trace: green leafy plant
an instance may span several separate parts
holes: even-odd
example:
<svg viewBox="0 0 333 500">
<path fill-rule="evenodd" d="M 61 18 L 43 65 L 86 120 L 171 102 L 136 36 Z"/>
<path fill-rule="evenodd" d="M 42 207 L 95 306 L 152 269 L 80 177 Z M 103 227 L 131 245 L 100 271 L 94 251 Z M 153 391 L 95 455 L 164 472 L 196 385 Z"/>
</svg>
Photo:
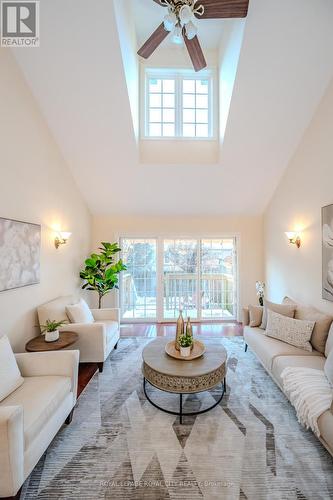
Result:
<svg viewBox="0 0 333 500">
<path fill-rule="evenodd" d="M 59 322 L 52 320 L 46 320 L 46 324 L 44 325 L 40 325 L 41 331 L 41 333 L 48 332 L 52 332 L 56 331 L 60 327 L 67 323 L 67 320 L 59 321 Z"/>
<path fill-rule="evenodd" d="M 179 340 L 179 342 L 180 346 L 184 348 L 189 347 L 191 347 L 193 343 L 193 337 L 188 335 L 182 335 Z"/>
<path fill-rule="evenodd" d="M 97 292 L 99 297 L 98 306 L 101 307 L 103 297 L 109 293 L 113 289 L 118 288 L 119 274 L 122 271 L 127 269 L 120 258 L 117 262 L 114 256 L 121 251 L 117 243 L 102 242 L 100 247 L 101 253 L 100 254 L 94 253 L 85 261 L 85 268 L 80 272 L 80 276 L 85 282 L 81 288 Z"/>
</svg>

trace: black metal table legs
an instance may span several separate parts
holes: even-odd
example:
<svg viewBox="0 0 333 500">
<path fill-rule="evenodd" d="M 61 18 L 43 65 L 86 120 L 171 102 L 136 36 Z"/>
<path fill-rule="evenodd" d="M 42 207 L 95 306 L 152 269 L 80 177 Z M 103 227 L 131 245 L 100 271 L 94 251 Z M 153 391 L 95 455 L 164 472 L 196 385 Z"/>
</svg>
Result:
<svg viewBox="0 0 333 500">
<path fill-rule="evenodd" d="M 202 414 L 207 412 L 211 410 L 217 406 L 222 400 L 226 389 L 226 381 L 225 377 L 222 383 L 221 381 L 221 394 L 217 401 L 214 404 L 207 408 L 196 412 L 189 412 L 183 413 L 183 393 L 179 393 L 180 398 L 179 403 L 179 412 L 172 411 L 162 407 L 158 405 L 148 396 L 147 391 L 147 382 L 154 387 L 160 390 L 162 390 L 154 386 L 149 381 L 144 378 L 143 383 L 144 394 L 149 402 L 156 408 L 166 413 L 179 416 L 179 420 L 181 425 L 183 422 L 183 416 L 192 416 Z M 168 391 L 163 391 L 166 392 Z"/>
</svg>

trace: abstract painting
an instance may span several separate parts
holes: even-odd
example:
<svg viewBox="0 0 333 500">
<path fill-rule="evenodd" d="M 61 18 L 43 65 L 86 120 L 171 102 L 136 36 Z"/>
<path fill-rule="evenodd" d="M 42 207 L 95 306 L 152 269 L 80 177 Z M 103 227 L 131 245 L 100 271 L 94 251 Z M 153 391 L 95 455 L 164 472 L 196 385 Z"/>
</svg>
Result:
<svg viewBox="0 0 333 500">
<path fill-rule="evenodd" d="M 323 242 L 322 246 L 323 250 L 322 257 L 323 281 L 323 298 L 327 300 L 333 301 L 333 204 L 322 208 L 322 234 Z"/>
<path fill-rule="evenodd" d="M 0 291 L 3 291 L 35 284 L 40 282 L 40 255 L 41 227 L 40 225 L 17 221 L 9 219 L 0 218 Z"/>
</svg>

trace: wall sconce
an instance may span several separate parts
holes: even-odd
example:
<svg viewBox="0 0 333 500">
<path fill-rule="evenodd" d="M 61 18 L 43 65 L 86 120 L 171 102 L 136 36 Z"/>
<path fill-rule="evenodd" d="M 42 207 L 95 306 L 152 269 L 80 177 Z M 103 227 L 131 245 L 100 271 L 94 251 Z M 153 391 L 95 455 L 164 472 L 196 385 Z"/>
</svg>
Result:
<svg viewBox="0 0 333 500">
<path fill-rule="evenodd" d="M 60 245 L 66 244 L 71 235 L 71 233 L 69 232 L 65 232 L 59 231 L 54 241 L 55 245 L 55 248 L 58 249 Z"/>
<path fill-rule="evenodd" d="M 300 248 L 301 244 L 301 240 L 300 233 L 296 232 L 285 232 L 286 235 L 289 240 L 290 244 L 294 244 L 298 247 L 296 248 Z"/>
</svg>

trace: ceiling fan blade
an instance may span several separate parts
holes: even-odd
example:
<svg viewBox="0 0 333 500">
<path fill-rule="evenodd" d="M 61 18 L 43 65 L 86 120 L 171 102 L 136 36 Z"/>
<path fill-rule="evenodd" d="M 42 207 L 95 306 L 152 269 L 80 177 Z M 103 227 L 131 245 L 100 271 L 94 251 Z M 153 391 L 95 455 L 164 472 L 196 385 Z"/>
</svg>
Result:
<svg viewBox="0 0 333 500">
<path fill-rule="evenodd" d="M 204 12 L 202 16 L 196 14 L 197 19 L 222 18 L 241 18 L 247 16 L 248 10 L 249 0 L 200 0 L 199 5 L 204 5 Z"/>
<path fill-rule="evenodd" d="M 185 33 L 183 33 L 184 41 L 193 64 L 195 71 L 197 72 L 205 68 L 207 65 L 201 46 L 199 40 L 197 36 L 190 40 L 187 37 Z"/>
<path fill-rule="evenodd" d="M 165 30 L 164 25 L 162 22 L 161 24 L 139 50 L 137 53 L 142 57 L 146 59 L 150 57 L 151 55 L 162 42 L 169 34 L 169 32 Z"/>
<path fill-rule="evenodd" d="M 166 5 L 162 4 L 160 0 L 152 0 L 161 6 L 164 7 L 166 7 Z"/>
</svg>

